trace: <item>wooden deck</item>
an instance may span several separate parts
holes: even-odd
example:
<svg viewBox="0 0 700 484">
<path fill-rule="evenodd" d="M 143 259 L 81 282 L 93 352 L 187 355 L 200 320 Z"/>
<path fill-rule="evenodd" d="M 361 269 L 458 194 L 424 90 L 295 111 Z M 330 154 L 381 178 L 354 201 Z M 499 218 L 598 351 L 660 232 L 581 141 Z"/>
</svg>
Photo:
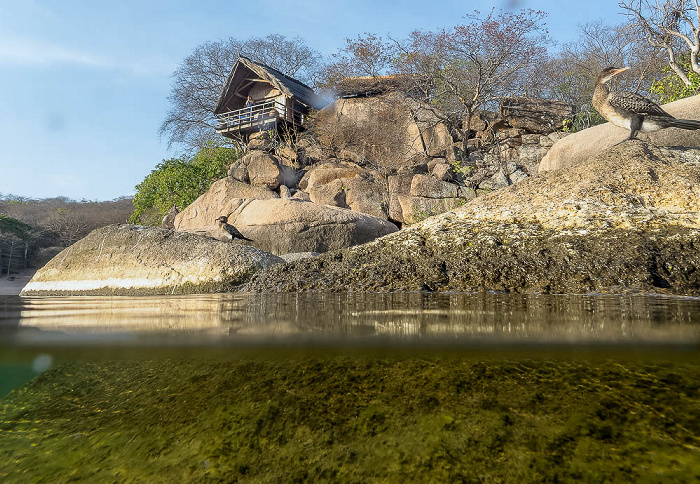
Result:
<svg viewBox="0 0 700 484">
<path fill-rule="evenodd" d="M 217 122 L 216 132 L 224 136 L 233 137 L 259 131 L 263 131 L 276 128 L 280 122 L 285 122 L 294 125 L 303 125 L 303 114 L 297 111 L 276 100 L 271 100 L 254 104 L 253 106 L 231 111 L 217 115 Z"/>
</svg>

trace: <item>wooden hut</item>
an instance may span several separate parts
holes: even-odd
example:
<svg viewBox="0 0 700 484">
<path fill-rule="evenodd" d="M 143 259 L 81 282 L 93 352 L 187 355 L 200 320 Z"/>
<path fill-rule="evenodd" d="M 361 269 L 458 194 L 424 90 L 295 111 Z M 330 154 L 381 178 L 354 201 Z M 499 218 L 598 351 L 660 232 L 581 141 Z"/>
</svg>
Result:
<svg viewBox="0 0 700 484">
<path fill-rule="evenodd" d="M 309 108 L 320 109 L 326 104 L 310 87 L 266 65 L 252 61 L 246 57 L 240 56 L 231 71 L 220 95 L 218 103 L 214 111 L 218 121 L 216 132 L 230 138 L 246 138 L 250 133 L 277 128 L 282 122 L 296 128 L 304 125 L 306 115 Z M 252 106 L 245 106 L 249 96 L 252 100 Z"/>
<path fill-rule="evenodd" d="M 347 77 L 342 79 L 336 83 L 333 89 L 336 95 L 341 98 L 366 97 L 371 97 L 394 91 L 400 91 L 414 98 L 427 98 L 432 88 L 432 84 L 427 76 L 414 74 L 396 74 L 392 75 L 353 77 Z"/>
</svg>

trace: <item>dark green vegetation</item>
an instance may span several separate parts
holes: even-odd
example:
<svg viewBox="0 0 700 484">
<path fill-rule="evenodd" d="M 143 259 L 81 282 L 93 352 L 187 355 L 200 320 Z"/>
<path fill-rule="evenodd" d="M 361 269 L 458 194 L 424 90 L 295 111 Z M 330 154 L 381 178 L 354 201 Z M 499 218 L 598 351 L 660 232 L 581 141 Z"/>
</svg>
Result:
<svg viewBox="0 0 700 484">
<path fill-rule="evenodd" d="M 150 225 L 159 225 L 167 212 L 175 206 L 179 210 L 185 208 L 208 189 L 213 182 L 227 176 L 229 166 L 239 158 L 241 152 L 232 148 L 208 146 L 200 150 L 197 154 L 190 158 L 185 157 L 168 159 L 158 164 L 154 170 L 136 188 L 136 193 L 133 199 L 134 211 L 128 221 L 132 223 Z"/>
<path fill-rule="evenodd" d="M 5 482 L 589 482 L 696 482 L 700 475 L 700 365 L 690 352 L 683 364 L 647 360 L 482 359 L 461 354 L 410 353 L 388 356 L 375 354 L 285 353 L 274 358 L 251 357 L 215 361 L 170 359 L 65 364 L 47 372 L 0 401 L 0 478 Z"/>
</svg>

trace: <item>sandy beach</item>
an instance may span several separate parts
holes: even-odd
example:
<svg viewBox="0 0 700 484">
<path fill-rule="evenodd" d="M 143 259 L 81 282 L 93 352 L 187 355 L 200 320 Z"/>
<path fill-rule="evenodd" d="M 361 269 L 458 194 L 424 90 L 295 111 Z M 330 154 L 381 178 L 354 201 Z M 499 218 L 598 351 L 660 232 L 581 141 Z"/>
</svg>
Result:
<svg viewBox="0 0 700 484">
<path fill-rule="evenodd" d="M 38 269 L 26 269 L 17 274 L 11 274 L 9 278 L 4 274 L 0 276 L 0 296 L 5 295 L 19 295 L 24 286 L 26 285 L 37 270 Z"/>
</svg>

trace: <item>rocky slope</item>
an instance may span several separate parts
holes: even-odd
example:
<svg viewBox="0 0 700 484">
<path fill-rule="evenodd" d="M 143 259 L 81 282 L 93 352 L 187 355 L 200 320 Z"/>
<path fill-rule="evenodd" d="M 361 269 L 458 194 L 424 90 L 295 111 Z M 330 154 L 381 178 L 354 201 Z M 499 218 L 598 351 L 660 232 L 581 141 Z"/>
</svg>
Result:
<svg viewBox="0 0 700 484">
<path fill-rule="evenodd" d="M 542 159 L 538 168 L 539 172 L 550 171 L 567 167 L 583 161 L 591 156 L 604 152 L 627 137 L 630 132 L 609 123 L 605 123 L 570 135 L 556 142 Z M 700 148 L 700 131 L 691 131 L 674 128 L 670 128 L 647 134 L 639 134 L 639 138 L 659 146 L 676 146 Z M 664 110 L 680 119 L 700 119 L 700 94 L 663 105 Z"/>
<path fill-rule="evenodd" d="M 575 293 L 635 290 L 700 296 L 700 150 L 658 147 L 632 140 L 559 171 L 545 173 L 476 199 L 451 212 L 445 213 L 364 245 L 325 254 L 317 258 L 269 268 L 258 273 L 242 289 L 251 291 L 346 290 L 514 291 L 521 292 Z"/>
</svg>

